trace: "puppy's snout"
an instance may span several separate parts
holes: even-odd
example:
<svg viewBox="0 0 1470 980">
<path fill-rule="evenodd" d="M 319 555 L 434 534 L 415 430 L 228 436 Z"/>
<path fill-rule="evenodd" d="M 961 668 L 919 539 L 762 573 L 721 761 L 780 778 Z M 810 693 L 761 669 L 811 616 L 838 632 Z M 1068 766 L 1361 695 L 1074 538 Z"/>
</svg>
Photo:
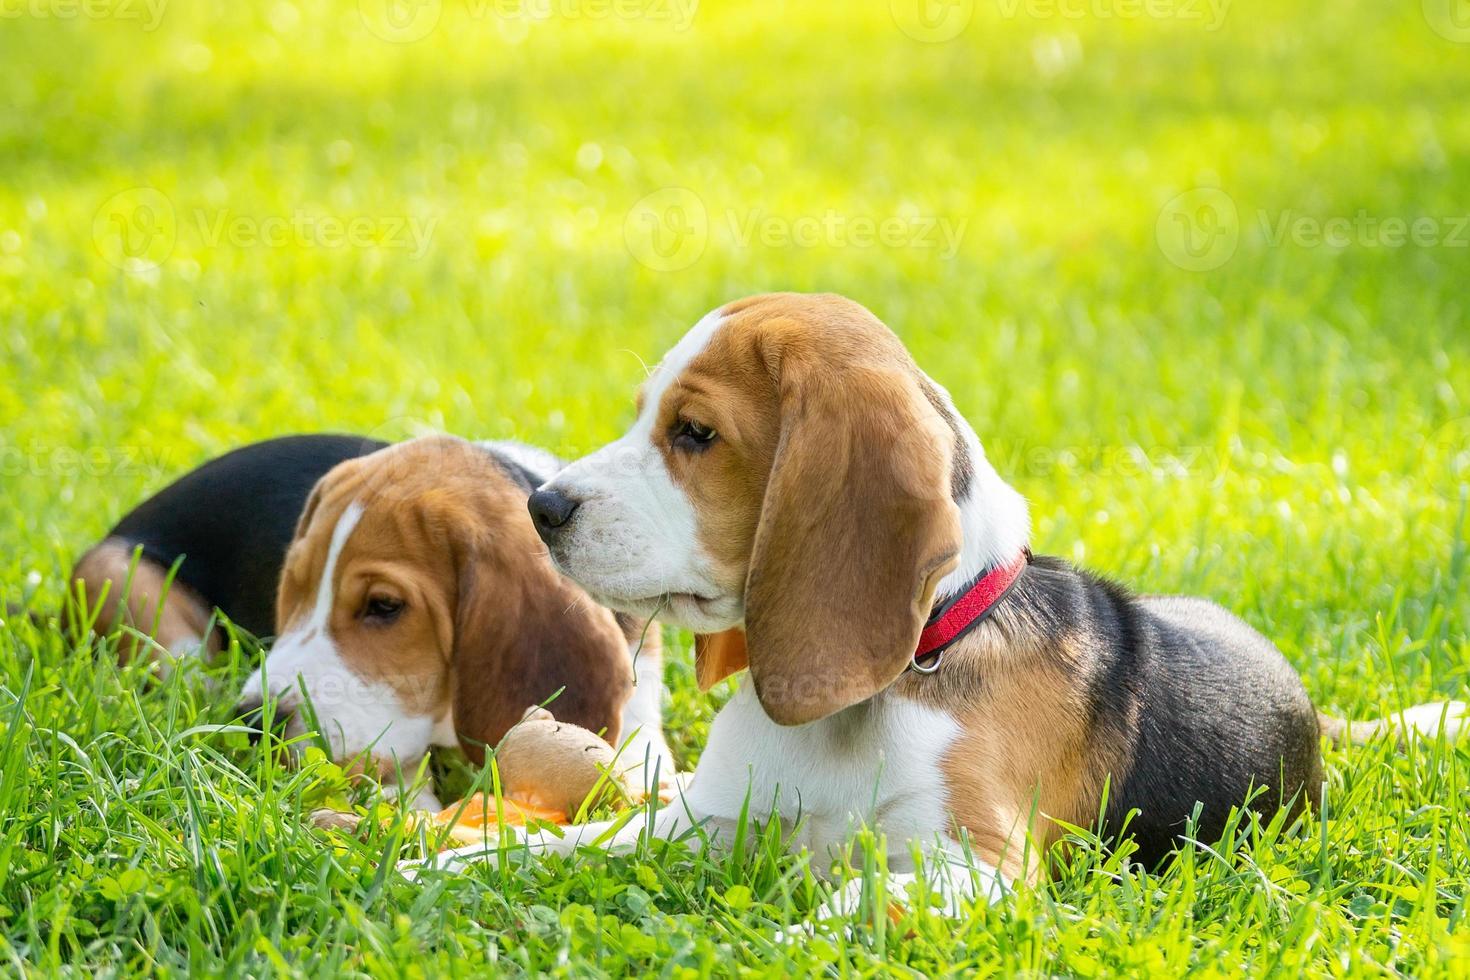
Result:
<svg viewBox="0 0 1470 980">
<path fill-rule="evenodd" d="M 538 534 L 547 544 L 551 544 L 562 532 L 580 505 L 579 501 L 574 500 L 557 490 L 548 488 L 536 491 L 529 499 L 528 507 Z"/>
<path fill-rule="evenodd" d="M 266 712 L 264 702 L 259 698 L 249 698 L 239 702 L 233 710 L 241 725 L 249 729 L 248 738 L 252 745 L 258 745 L 266 733 Z M 277 734 L 282 733 L 290 719 L 291 713 L 277 705 L 270 720 L 271 730 Z"/>
</svg>

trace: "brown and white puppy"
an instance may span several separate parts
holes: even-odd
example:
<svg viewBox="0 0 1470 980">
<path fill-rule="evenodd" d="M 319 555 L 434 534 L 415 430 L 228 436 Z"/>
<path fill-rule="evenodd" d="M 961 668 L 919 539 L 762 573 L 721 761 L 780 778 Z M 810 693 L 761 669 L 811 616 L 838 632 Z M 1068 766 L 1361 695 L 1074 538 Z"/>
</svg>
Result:
<svg viewBox="0 0 1470 980">
<path fill-rule="evenodd" d="M 1267 640 L 1221 607 L 1199 599 L 1139 597 L 1054 559 L 1030 558 L 1028 506 L 995 472 L 947 393 L 919 370 L 897 338 L 865 308 L 836 296 L 771 295 L 737 302 L 708 315 L 674 347 L 641 391 L 637 421 L 625 437 L 568 467 L 531 497 L 532 514 L 557 566 L 612 608 L 660 616 L 696 631 L 698 677 L 706 686 L 747 667 L 750 675 L 712 723 L 709 741 L 683 802 L 613 834 L 613 844 L 630 844 L 641 834 L 675 836 L 701 820 L 723 827 L 750 805 L 801 817 L 796 841 L 819 852 L 839 846 L 857 825 L 876 826 L 890 843 L 889 869 L 911 875 L 909 842 L 919 842 L 941 887 L 996 896 L 1014 879 L 1033 877 L 1065 824 L 1092 825 L 1101 811 L 1111 834 L 1137 809 L 1127 830 L 1151 865 L 1177 846 L 1196 803 L 1203 805 L 1195 835 L 1213 839 L 1230 810 L 1264 787 L 1251 804 L 1262 811 L 1315 799 L 1321 786 L 1320 722 L 1296 674 Z M 527 838 L 532 848 L 563 852 L 608 830 L 593 826 Z M 446 865 L 482 856 L 470 850 L 444 858 Z M 1438 706 L 1408 719 L 1437 723 Z"/>
<path fill-rule="evenodd" d="M 154 641 L 176 656 L 220 643 L 209 623 L 216 606 L 255 632 L 277 636 L 261 666 L 243 684 L 236 713 L 249 719 L 271 699 L 271 713 L 289 737 L 314 728 L 330 743 L 332 757 L 384 778 L 411 771 L 432 745 L 462 746 L 476 762 L 520 719 L 528 706 L 545 702 L 556 717 L 603 734 L 612 745 L 633 734 L 624 761 L 658 760 L 664 773 L 673 773 L 660 728 L 660 662 L 657 631 L 599 606 L 552 567 L 525 511 L 528 493 L 555 470 L 558 460 L 530 447 L 431 436 L 391 446 L 334 436 L 309 436 L 258 444 L 207 464 L 141 506 L 78 564 L 77 575 L 103 612 L 102 632 L 121 620 L 140 627 L 162 623 Z M 159 609 L 169 566 L 177 559 L 178 578 Z M 130 583 L 126 602 L 99 604 L 104 591 L 119 596 Z M 132 568 L 132 548 L 143 548 L 143 558 Z M 275 527 L 289 508 L 284 536 Z M 416 802 L 431 807 L 437 803 L 426 793 Z"/>
</svg>

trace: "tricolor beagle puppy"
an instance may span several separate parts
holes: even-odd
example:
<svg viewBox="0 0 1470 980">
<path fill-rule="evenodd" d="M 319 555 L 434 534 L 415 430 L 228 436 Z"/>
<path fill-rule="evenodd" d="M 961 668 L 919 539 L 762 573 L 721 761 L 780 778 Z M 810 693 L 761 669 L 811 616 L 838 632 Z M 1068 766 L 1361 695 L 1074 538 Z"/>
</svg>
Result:
<svg viewBox="0 0 1470 980">
<path fill-rule="evenodd" d="M 306 435 L 259 442 L 204 464 L 135 509 L 77 564 L 72 578 L 83 583 L 89 607 L 100 610 L 99 633 L 127 624 L 120 651 L 125 658 L 145 651 L 165 660 L 221 648 L 214 609 L 257 636 L 277 636 L 261 666 L 245 681 L 236 711 L 256 717 L 269 697 L 288 737 L 307 731 L 306 700 L 335 757 L 386 779 L 412 768 L 432 745 L 461 745 L 477 763 L 531 705 L 546 702 L 556 717 L 604 734 L 611 744 L 630 734 L 625 761 L 657 760 L 665 774 L 674 771 L 661 733 L 661 673 L 657 630 L 597 605 L 552 567 L 525 511 L 528 495 L 561 465 L 553 456 L 524 446 L 431 436 L 395 445 L 349 436 Z M 418 804 L 437 805 L 427 793 Z"/>
<path fill-rule="evenodd" d="M 625 437 L 566 468 L 530 498 L 531 512 L 556 564 L 600 602 L 637 615 L 662 617 L 697 633 L 697 677 L 705 688 L 740 670 L 749 674 L 717 717 L 684 800 L 611 835 L 614 844 L 736 822 L 746 804 L 799 819 L 795 841 L 819 853 L 839 845 L 859 823 L 877 828 L 891 845 L 889 870 L 912 875 L 910 841 L 927 851 L 929 868 L 952 893 L 1000 894 L 1011 880 L 1034 878 L 1066 824 L 1092 826 L 1102 812 L 1109 834 L 1127 824 L 1141 860 L 1152 866 L 1176 848 L 1198 803 L 1197 837 L 1214 841 L 1233 806 L 1297 811 L 1318 797 L 1323 775 L 1318 741 L 1343 723 L 1319 718 L 1297 675 L 1269 641 L 1223 608 L 1198 598 L 1142 597 L 1055 559 L 1030 555 L 1028 504 L 998 476 L 948 394 L 917 367 L 895 335 L 860 305 L 837 296 L 769 295 L 733 303 L 705 317 L 668 354 L 640 392 L 637 420 Z M 591 824 L 558 837 L 531 835 L 530 849 L 565 852 L 608 831 Z M 1437 724 L 1441 707 L 1413 711 L 1409 720 Z M 469 848 L 446 863 L 482 855 Z"/>
</svg>

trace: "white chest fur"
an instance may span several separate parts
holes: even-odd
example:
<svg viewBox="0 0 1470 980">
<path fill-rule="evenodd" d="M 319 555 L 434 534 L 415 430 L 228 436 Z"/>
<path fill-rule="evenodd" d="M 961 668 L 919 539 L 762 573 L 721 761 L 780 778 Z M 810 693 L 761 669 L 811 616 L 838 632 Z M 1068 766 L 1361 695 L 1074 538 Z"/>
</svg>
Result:
<svg viewBox="0 0 1470 980">
<path fill-rule="evenodd" d="M 748 678 L 712 723 L 708 744 L 687 793 L 695 810 L 720 818 L 737 819 L 749 791 L 750 813 L 761 814 L 776 808 L 784 820 L 802 819 L 801 829 L 794 843 L 820 854 L 847 841 L 852 831 L 864 825 L 879 829 L 891 844 L 890 869 L 898 872 L 910 870 L 909 840 L 932 846 L 949 831 L 947 792 L 939 762 L 960 730 L 950 714 L 884 695 L 824 720 L 796 727 L 777 726 L 764 713 Z"/>
</svg>

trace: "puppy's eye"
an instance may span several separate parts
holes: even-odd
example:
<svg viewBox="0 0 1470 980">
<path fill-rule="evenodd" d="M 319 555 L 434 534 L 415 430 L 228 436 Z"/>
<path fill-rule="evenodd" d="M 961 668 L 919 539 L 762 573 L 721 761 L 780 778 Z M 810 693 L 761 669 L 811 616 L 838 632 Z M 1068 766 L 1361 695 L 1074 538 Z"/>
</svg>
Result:
<svg viewBox="0 0 1470 980">
<path fill-rule="evenodd" d="M 711 428 L 690 420 L 680 420 L 675 426 L 672 440 L 672 444 L 674 448 L 690 452 L 699 452 L 709 447 L 717 437 L 717 433 Z"/>
<path fill-rule="evenodd" d="M 362 610 L 362 619 L 381 624 L 391 623 L 399 617 L 405 607 L 405 603 L 400 599 L 384 596 L 373 596 L 368 599 Z"/>
</svg>

